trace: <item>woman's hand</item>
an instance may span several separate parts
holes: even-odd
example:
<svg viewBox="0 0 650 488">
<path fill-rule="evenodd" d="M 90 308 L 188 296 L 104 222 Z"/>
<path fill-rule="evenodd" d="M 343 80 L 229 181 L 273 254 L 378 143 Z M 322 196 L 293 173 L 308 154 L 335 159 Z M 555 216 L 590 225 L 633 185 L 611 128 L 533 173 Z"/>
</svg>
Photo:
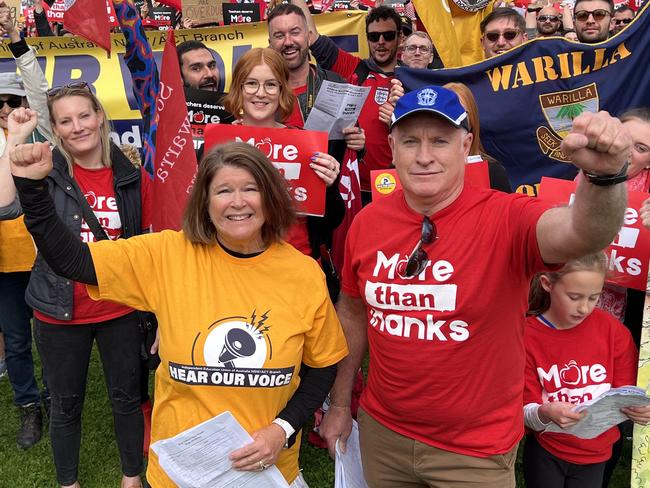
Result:
<svg viewBox="0 0 650 488">
<path fill-rule="evenodd" d="M 232 452 L 229 457 L 233 463 L 232 468 L 243 471 L 261 471 L 276 463 L 278 457 L 286 442 L 286 435 L 284 430 L 278 425 L 273 423 L 268 426 L 253 433 L 252 435 L 254 442 Z"/>
<path fill-rule="evenodd" d="M 650 406 L 645 406 L 643 407 L 634 407 L 622 408 L 621 410 L 625 415 L 636 423 L 644 426 L 650 424 Z"/>
<path fill-rule="evenodd" d="M 22 177 L 37 180 L 45 179 L 52 169 L 52 151 L 49 143 L 44 143 L 38 142 L 33 144 L 24 144 L 18 145 L 10 150 L 9 157 L 11 164 L 11 171 L 14 176 Z"/>
<path fill-rule="evenodd" d="M 156 332 L 155 339 L 150 349 L 150 355 L 154 355 L 158 352 L 160 339 L 160 329 L 158 328 L 157 327 Z"/>
<path fill-rule="evenodd" d="M 10 113 L 7 119 L 8 135 L 9 143 L 14 145 L 23 144 L 36 128 L 38 121 L 38 115 L 36 111 L 29 108 L 22 107 L 18 107 Z"/>
<path fill-rule="evenodd" d="M 347 146 L 351 150 L 356 151 L 360 151 L 364 149 L 365 145 L 365 133 L 363 129 L 359 127 L 351 127 L 342 129 Z"/>
<path fill-rule="evenodd" d="M 317 152 L 312 156 L 310 166 L 316 173 L 326 184 L 327 186 L 331 186 L 336 179 L 340 171 L 340 164 L 335 158 L 328 154 Z"/>
<path fill-rule="evenodd" d="M 542 404 L 539 408 L 538 415 L 542 422 L 547 423 L 551 421 L 563 429 L 565 429 L 574 425 L 583 418 L 586 412 L 579 413 L 574 411 L 575 405 L 568 402 L 551 402 Z"/>
</svg>

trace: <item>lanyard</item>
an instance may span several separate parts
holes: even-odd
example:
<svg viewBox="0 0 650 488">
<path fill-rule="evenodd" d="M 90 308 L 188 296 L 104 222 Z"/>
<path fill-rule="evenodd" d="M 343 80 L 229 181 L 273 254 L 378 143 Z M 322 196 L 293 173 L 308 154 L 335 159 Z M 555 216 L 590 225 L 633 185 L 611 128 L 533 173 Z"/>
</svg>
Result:
<svg viewBox="0 0 650 488">
<path fill-rule="evenodd" d="M 547 319 L 541 314 L 540 314 L 536 316 L 537 319 L 548 327 L 552 329 L 557 330 L 557 327 L 551 322 Z"/>
</svg>

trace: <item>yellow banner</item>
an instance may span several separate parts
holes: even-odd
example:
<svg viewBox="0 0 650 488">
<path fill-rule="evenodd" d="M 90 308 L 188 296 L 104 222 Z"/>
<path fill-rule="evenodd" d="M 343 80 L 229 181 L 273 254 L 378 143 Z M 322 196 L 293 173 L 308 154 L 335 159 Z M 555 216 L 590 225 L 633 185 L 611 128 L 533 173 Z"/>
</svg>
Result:
<svg viewBox="0 0 650 488">
<path fill-rule="evenodd" d="M 113 54 L 109 60 L 105 52 L 90 42 L 78 37 L 56 37 L 30 38 L 26 41 L 37 48 L 39 61 L 51 86 L 60 86 L 74 81 L 83 80 L 94 86 L 96 93 L 113 121 L 140 119 L 131 91 L 131 76 L 124 61 L 125 43 L 122 34 L 112 34 Z M 241 55 L 251 48 L 268 46 L 268 34 L 266 22 L 200 29 L 175 30 L 176 44 L 189 40 L 201 41 L 212 50 L 227 91 L 230 83 L 232 68 Z M 366 57 L 368 53 L 365 35 L 365 11 L 351 11 L 314 16 L 319 32 L 330 36 L 345 49 L 362 57 Z M 7 42 L 0 43 L 0 72 L 14 72 L 16 67 Z M 162 31 L 151 31 L 146 34 L 156 56 L 161 56 L 167 35 Z"/>
</svg>

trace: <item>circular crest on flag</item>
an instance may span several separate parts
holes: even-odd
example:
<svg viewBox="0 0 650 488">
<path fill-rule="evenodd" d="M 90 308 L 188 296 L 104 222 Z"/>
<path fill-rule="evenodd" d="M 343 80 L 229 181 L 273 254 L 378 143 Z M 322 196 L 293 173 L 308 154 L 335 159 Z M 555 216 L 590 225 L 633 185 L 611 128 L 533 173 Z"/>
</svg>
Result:
<svg viewBox="0 0 650 488">
<path fill-rule="evenodd" d="M 468 12 L 475 12 L 483 9 L 487 7 L 489 0 L 453 0 L 454 4 L 461 9 Z"/>
</svg>

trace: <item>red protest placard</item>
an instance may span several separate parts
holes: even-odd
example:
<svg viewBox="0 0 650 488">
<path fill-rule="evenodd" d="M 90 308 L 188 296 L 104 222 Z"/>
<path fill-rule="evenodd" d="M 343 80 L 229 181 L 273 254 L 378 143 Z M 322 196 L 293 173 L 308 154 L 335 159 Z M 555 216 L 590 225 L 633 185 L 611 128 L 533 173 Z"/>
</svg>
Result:
<svg viewBox="0 0 650 488">
<path fill-rule="evenodd" d="M 287 181 L 288 185 L 288 190 L 296 205 L 299 213 L 316 216 L 323 216 L 325 212 L 325 194 L 326 186 L 324 182 L 309 165 L 310 159 L 315 152 L 327 152 L 327 133 L 314 131 L 291 129 L 265 128 L 236 125 L 208 124 L 205 129 L 205 148 L 206 154 L 213 145 L 234 141 L 245 142 L 257 148 L 270 159 Z"/>
<path fill-rule="evenodd" d="M 650 232 L 642 224 L 639 212 L 641 205 L 648 197 L 648 193 L 638 192 L 628 192 L 628 206 L 626 210 L 623 226 L 612 243 L 605 251 L 608 258 L 608 274 L 607 281 L 625 287 L 645 291 L 648 273 L 648 262 L 650 258 Z M 543 177 L 539 188 L 538 197 L 542 199 L 560 204 L 568 204 L 573 201 L 577 182 L 572 181 Z"/>
<path fill-rule="evenodd" d="M 395 169 L 387 169 L 385 170 L 372 170 L 370 173 L 371 188 L 372 200 L 388 195 L 402 187 Z M 479 162 L 472 162 L 466 165 L 465 170 L 465 183 L 484 188 L 489 188 L 489 175 L 487 162 L 481 161 Z"/>
</svg>

